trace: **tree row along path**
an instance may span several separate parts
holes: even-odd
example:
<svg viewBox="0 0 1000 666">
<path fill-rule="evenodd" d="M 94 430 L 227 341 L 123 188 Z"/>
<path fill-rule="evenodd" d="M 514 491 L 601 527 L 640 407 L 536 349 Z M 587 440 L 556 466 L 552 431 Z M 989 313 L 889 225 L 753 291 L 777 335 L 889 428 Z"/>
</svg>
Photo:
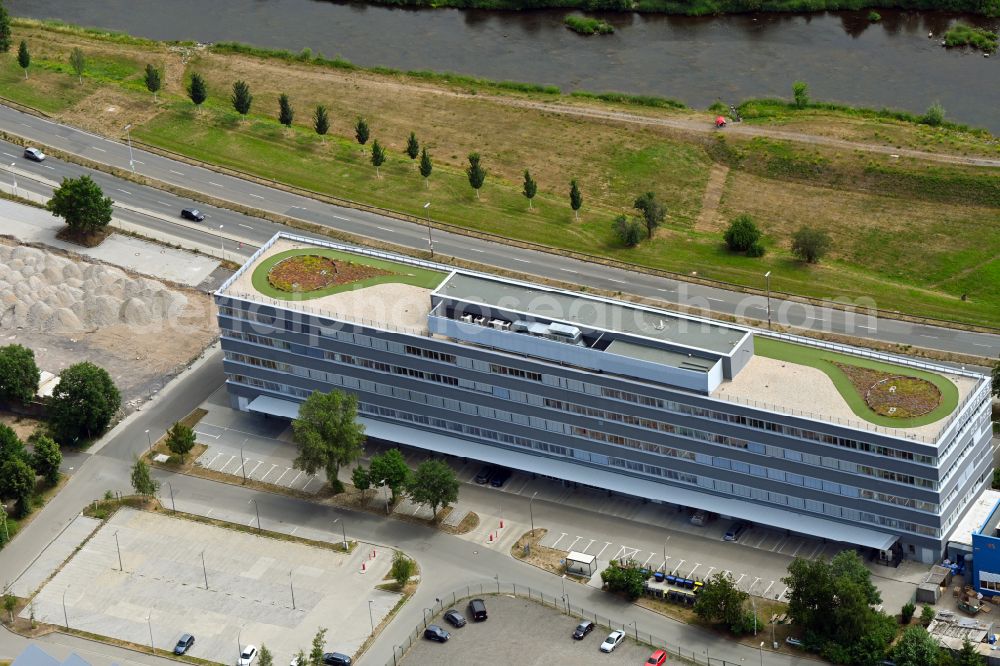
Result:
<svg viewBox="0 0 1000 666">
<path fill-rule="evenodd" d="M 657 126 L 707 135 L 721 133 L 749 137 L 762 137 L 793 142 L 827 146 L 850 151 L 858 150 L 871 153 L 910 158 L 933 162 L 982 167 L 1000 167 L 1000 159 L 943 154 L 864 142 L 856 142 L 824 136 L 782 130 L 740 123 L 730 123 L 723 129 L 716 129 L 708 118 L 685 117 L 674 118 L 649 116 L 621 111 L 608 110 L 585 106 L 570 105 L 495 95 L 472 94 L 423 86 L 399 83 L 398 87 L 407 89 L 418 88 L 423 92 L 431 91 L 437 94 L 472 100 L 488 100 L 499 105 L 535 110 L 558 114 L 630 124 Z"/>
</svg>

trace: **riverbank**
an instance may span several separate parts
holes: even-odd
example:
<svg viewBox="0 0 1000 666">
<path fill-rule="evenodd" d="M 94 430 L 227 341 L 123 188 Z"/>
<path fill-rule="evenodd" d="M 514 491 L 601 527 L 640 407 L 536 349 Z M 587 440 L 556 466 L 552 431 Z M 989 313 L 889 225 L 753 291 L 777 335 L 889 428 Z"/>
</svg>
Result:
<svg viewBox="0 0 1000 666">
<path fill-rule="evenodd" d="M 620 11 L 691 16 L 702 16 L 764 12 L 813 12 L 872 9 L 899 9 L 929 11 L 961 12 L 992 17 L 1000 16 L 1000 1 L 996 0 L 365 0 L 371 4 L 405 7 L 438 8 L 445 7 L 513 11 L 554 8 L 567 8 L 591 11 Z"/>
<path fill-rule="evenodd" d="M 920 315 L 987 325 L 1000 324 L 1000 296 L 990 286 L 998 281 L 1000 240 L 991 228 L 1000 208 L 996 170 L 890 154 L 910 148 L 955 158 L 1000 155 L 995 139 L 986 133 L 810 107 L 802 110 L 783 108 L 713 137 L 710 114 L 647 100 L 572 96 L 541 88 L 444 75 L 368 70 L 314 56 L 163 43 L 17 21 L 14 40 L 26 39 L 34 54 L 28 81 L 10 55 L 0 65 L 0 96 L 40 108 L 66 122 L 117 138 L 129 122 L 133 139 L 188 156 L 315 191 L 414 214 L 428 212 L 442 222 L 653 267 L 756 287 L 769 269 L 772 288 L 820 298 L 873 299 L 878 307 Z M 622 247 L 613 234 L 611 221 L 645 191 L 654 191 L 669 212 L 664 226 L 636 248 Z M 765 258 L 752 259 L 725 251 L 720 234 L 728 220 L 741 212 L 753 215 L 764 232 Z M 802 223 L 827 230 L 833 241 L 833 252 L 818 265 L 800 264 L 789 253 L 790 237 Z M 353 136 L 356 118 L 363 115 L 388 156 L 379 176 Z M 427 186 L 403 150 L 412 131 L 434 160 Z M 228 105 L 232 82 L 246 80 L 254 96 L 251 112 L 244 120 Z M 465 175 L 467 153 L 480 152 L 488 177 L 477 198 Z M 209 99 L 196 111 L 184 92 L 193 71 L 205 77 Z M 142 74 L 147 62 L 163 70 L 164 85 L 155 102 L 142 84 Z M 287 129 L 276 122 L 279 93 L 289 94 L 297 120 Z M 315 104 L 327 106 L 331 127 L 327 137 L 317 136 L 310 125 Z M 68 66 L 68 52 L 79 47 L 89 62 L 80 85 Z M 578 180 L 585 201 L 577 221 L 568 203 L 569 181 Z M 526 167 L 540 186 L 530 209 L 520 190 Z"/>
</svg>

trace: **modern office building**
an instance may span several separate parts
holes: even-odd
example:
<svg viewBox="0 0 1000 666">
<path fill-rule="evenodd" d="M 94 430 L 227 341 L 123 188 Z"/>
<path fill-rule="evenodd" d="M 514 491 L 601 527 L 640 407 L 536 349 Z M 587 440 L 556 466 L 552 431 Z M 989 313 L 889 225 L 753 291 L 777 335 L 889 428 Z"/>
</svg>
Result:
<svg viewBox="0 0 1000 666">
<path fill-rule="evenodd" d="M 989 381 L 978 374 L 810 339 L 774 334 L 655 308 L 282 233 L 269 240 L 216 294 L 229 393 L 234 409 L 294 419 L 300 402 L 314 391 L 345 390 L 358 396 L 361 419 L 372 437 L 640 497 L 670 506 L 690 507 L 857 546 L 887 562 L 904 556 L 930 562 L 942 556 L 950 530 L 991 477 Z M 302 254 L 337 259 L 327 267 L 341 285 L 295 294 L 305 276 L 281 269 Z M 923 415 L 908 397 L 907 379 L 941 395 L 933 410 Z M 865 404 L 873 394 L 881 397 L 881 416 Z M 910 410 L 911 418 L 895 419 L 896 410 Z"/>
</svg>

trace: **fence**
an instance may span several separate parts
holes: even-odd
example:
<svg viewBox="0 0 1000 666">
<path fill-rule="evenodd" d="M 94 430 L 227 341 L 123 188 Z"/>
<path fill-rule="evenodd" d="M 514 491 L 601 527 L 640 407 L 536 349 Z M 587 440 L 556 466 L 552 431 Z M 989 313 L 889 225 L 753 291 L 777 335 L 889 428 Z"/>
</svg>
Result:
<svg viewBox="0 0 1000 666">
<path fill-rule="evenodd" d="M 399 666 L 414 643 L 422 639 L 423 633 L 431 618 L 464 600 L 481 596 L 510 595 L 535 601 L 573 617 L 593 621 L 596 625 L 612 630 L 621 630 L 629 637 L 654 649 L 663 649 L 672 657 L 685 663 L 703 666 L 746 666 L 738 662 L 734 662 L 711 656 L 711 648 L 693 650 L 674 645 L 653 634 L 639 630 L 636 622 L 622 623 L 580 606 L 573 605 L 566 596 L 550 596 L 528 586 L 496 581 L 490 581 L 466 586 L 439 598 L 425 611 L 425 619 L 416 625 L 406 638 L 394 647 L 392 659 L 385 666 Z M 428 616 L 427 610 L 434 612 Z"/>
</svg>

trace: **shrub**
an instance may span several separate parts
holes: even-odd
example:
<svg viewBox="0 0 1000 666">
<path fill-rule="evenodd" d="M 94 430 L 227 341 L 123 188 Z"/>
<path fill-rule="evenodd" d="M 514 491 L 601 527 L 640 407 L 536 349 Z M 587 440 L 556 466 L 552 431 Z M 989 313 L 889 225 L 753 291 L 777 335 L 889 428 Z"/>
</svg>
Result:
<svg viewBox="0 0 1000 666">
<path fill-rule="evenodd" d="M 566 27 L 581 35 L 610 34 L 614 33 L 614 27 L 605 21 L 599 19 L 574 15 L 567 15 L 564 19 L 564 23 Z"/>
<path fill-rule="evenodd" d="M 915 612 L 916 608 L 915 604 L 912 602 L 908 602 L 901 608 L 901 623 L 905 625 L 905 624 L 909 624 Z"/>
<path fill-rule="evenodd" d="M 792 86 L 793 90 L 794 103 L 796 107 L 800 109 L 804 108 L 809 104 L 808 91 L 808 86 L 805 82 L 799 81 L 795 81 Z"/>
<path fill-rule="evenodd" d="M 766 250 L 762 243 L 758 242 L 755 242 L 747 249 L 746 254 L 747 257 L 756 258 L 762 257 L 766 252 Z"/>
<path fill-rule="evenodd" d="M 791 250 L 796 256 L 807 263 L 816 263 L 827 253 L 830 243 L 830 236 L 824 231 L 802 226 L 793 236 Z"/>
<path fill-rule="evenodd" d="M 759 243 L 761 235 L 760 231 L 753 221 L 752 217 L 746 214 L 741 214 L 733 219 L 724 234 L 724 239 L 727 246 L 731 251 L 747 251 L 752 246 Z"/>
<path fill-rule="evenodd" d="M 934 618 L 936 614 L 934 610 L 931 606 L 925 604 L 922 608 L 921 613 L 920 620 L 922 625 L 927 627 Z"/>
<path fill-rule="evenodd" d="M 882 18 L 880 14 L 877 11 L 871 10 L 868 15 L 868 20 L 873 23 L 879 22 Z"/>
<path fill-rule="evenodd" d="M 401 588 L 407 583 L 414 573 L 415 565 L 413 561 L 400 551 L 395 551 L 391 568 L 390 574 Z"/>
<path fill-rule="evenodd" d="M 612 226 L 615 233 L 619 239 L 625 246 L 632 247 L 636 246 L 641 240 L 644 234 L 643 228 L 640 222 L 634 218 L 623 215 L 618 215 L 614 221 Z"/>
<path fill-rule="evenodd" d="M 612 592 L 622 592 L 631 602 L 641 596 L 646 578 L 635 563 L 631 561 L 623 565 L 613 561 L 608 568 L 601 572 L 601 577 L 608 590 Z"/>
<path fill-rule="evenodd" d="M 920 123 L 935 127 L 940 126 L 944 121 L 945 111 L 942 105 L 935 101 L 926 111 L 920 119 Z"/>
</svg>

